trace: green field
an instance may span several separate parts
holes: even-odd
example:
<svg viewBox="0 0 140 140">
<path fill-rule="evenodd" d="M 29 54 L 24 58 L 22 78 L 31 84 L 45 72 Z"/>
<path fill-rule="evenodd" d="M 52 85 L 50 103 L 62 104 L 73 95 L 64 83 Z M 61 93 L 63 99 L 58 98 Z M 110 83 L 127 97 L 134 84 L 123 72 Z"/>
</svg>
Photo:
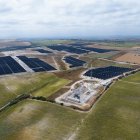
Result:
<svg viewBox="0 0 140 140">
<path fill-rule="evenodd" d="M 140 46 L 140 41 L 117 41 L 113 40 L 115 41 L 111 41 L 105 42 L 107 41 L 103 41 L 93 42 L 99 44 L 100 45 L 112 47 L 125 48 L 131 48 L 136 46 Z"/>
<path fill-rule="evenodd" d="M 83 113 L 79 113 L 70 109 L 53 104 L 45 102 L 34 101 L 30 100 L 26 100 L 19 103 L 13 106 L 9 109 L 0 114 L 0 139 L 3 140 L 54 140 L 62 140 L 66 139 L 67 140 L 74 132 L 76 128 L 79 124 L 84 115 Z"/>
<path fill-rule="evenodd" d="M 52 74 L 44 73 L 35 73 L 33 74 L 29 74 L 17 75 L 13 75 L 5 77 L 1 77 L 0 80 L 0 107 L 1 107 L 19 95 L 26 93 L 30 93 L 29 94 L 33 92 L 34 94 L 32 95 L 45 95 L 45 97 L 46 97 L 52 94 L 56 91 L 58 90 L 66 84 L 70 82 L 69 81 L 64 79 L 59 78 Z M 47 87 L 47 91 L 46 89 Z"/>
<path fill-rule="evenodd" d="M 56 77 L 51 78 L 53 77 L 49 77 L 48 76 L 47 81 L 43 87 L 36 90 L 37 91 L 32 92 L 32 95 L 35 96 L 39 96 L 48 97 L 54 93 L 61 89 L 61 88 L 69 83 L 70 83 L 70 81 L 65 79 L 61 79 L 55 76 Z"/>
<path fill-rule="evenodd" d="M 67 40 L 36 40 L 31 42 L 33 43 L 31 44 L 35 45 L 39 45 L 43 46 L 55 44 L 62 44 L 67 43 L 71 43 L 73 41 Z"/>
<path fill-rule="evenodd" d="M 31 41 L 33 45 L 43 45 L 41 46 L 45 45 L 44 46 L 48 45 L 57 44 L 74 43 L 81 42 L 85 43 L 89 43 L 93 44 L 91 43 L 98 45 L 96 44 L 103 46 L 107 46 L 111 47 L 115 48 L 113 47 L 124 48 L 129 48 L 137 46 L 140 46 L 140 41 L 114 41 L 116 40 L 112 41 L 111 40 L 109 41 L 98 41 L 90 40 L 92 41 L 84 40 L 49 40 L 46 39 L 42 40 L 33 40 Z"/>
<path fill-rule="evenodd" d="M 139 140 L 140 136 L 139 129 L 140 131 L 140 73 L 128 77 L 120 81 L 119 81 L 112 86 L 98 102 L 94 107 L 85 120 L 81 126 L 77 136 L 74 140 Z"/>
<path fill-rule="evenodd" d="M 126 67 L 130 67 L 130 68 L 134 67 L 128 64 L 120 64 L 110 61 L 98 59 L 94 59 L 89 63 L 88 64 L 89 69 L 91 66 L 94 67 L 100 67 L 113 66 Z"/>
<path fill-rule="evenodd" d="M 94 53 L 93 55 L 93 53 L 85 55 L 85 56 L 90 58 L 90 59 L 103 58 L 109 58 L 113 56 L 119 52 L 112 52 L 110 53 Z"/>
</svg>

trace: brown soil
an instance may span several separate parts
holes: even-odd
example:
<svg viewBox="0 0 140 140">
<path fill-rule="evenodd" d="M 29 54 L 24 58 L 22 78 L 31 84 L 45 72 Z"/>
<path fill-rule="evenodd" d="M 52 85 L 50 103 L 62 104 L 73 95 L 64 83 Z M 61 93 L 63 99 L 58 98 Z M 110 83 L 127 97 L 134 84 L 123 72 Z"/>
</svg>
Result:
<svg viewBox="0 0 140 140">
<path fill-rule="evenodd" d="M 127 53 L 123 55 L 115 59 L 115 60 L 120 61 L 133 63 L 138 64 L 140 64 L 140 54 L 136 53 Z"/>
<path fill-rule="evenodd" d="M 79 69 L 71 70 L 70 70 L 58 72 L 55 73 L 58 77 L 71 80 L 74 81 L 76 81 L 80 79 L 80 74 L 87 69 L 83 68 L 77 68 Z"/>
</svg>

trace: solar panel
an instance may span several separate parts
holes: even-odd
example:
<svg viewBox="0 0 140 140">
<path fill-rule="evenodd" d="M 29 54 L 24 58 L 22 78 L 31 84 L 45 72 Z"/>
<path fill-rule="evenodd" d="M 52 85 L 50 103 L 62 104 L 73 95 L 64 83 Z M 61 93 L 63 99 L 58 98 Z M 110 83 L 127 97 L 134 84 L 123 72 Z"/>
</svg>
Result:
<svg viewBox="0 0 140 140">
<path fill-rule="evenodd" d="M 8 56 L 4 57 L 0 57 L 0 75 L 9 74 L 15 73 L 26 72 L 24 68 L 20 66 L 21 65 L 17 63 L 12 57 Z"/>
<path fill-rule="evenodd" d="M 85 76 L 94 77 L 96 78 L 105 80 L 111 78 L 118 76 L 126 72 L 128 72 L 134 70 L 130 68 L 118 67 L 113 66 L 109 66 L 109 67 L 100 68 L 94 69 L 92 69 L 88 71 L 84 74 Z"/>
<path fill-rule="evenodd" d="M 34 51 L 38 51 L 38 52 L 47 54 L 52 53 L 52 52 L 42 49 L 37 49 Z"/>
<path fill-rule="evenodd" d="M 76 67 L 83 66 L 86 62 L 79 59 L 74 58 L 70 56 L 68 56 L 64 58 L 65 62 L 69 64 L 70 64 L 70 68 Z"/>
<path fill-rule="evenodd" d="M 47 71 L 51 71 L 56 70 L 56 69 L 47 63 L 37 58 L 29 58 L 25 56 L 16 56 L 22 61 L 34 71 L 37 72 Z"/>
<path fill-rule="evenodd" d="M 49 48 L 53 50 L 61 51 L 70 52 L 68 53 L 82 54 L 90 52 L 87 50 L 83 50 L 83 49 L 70 46 L 62 45 L 53 45 L 51 46 L 46 46 Z"/>
<path fill-rule="evenodd" d="M 30 48 L 34 48 L 36 46 L 14 46 L 10 47 L 0 48 L 0 52 L 7 51 L 13 51 L 18 50 L 22 50 Z"/>
<path fill-rule="evenodd" d="M 106 53 L 111 51 L 115 51 L 116 50 L 108 49 L 95 48 L 89 47 L 85 47 L 84 45 L 78 44 L 71 44 L 69 45 L 54 45 L 46 46 L 49 48 L 53 50 L 61 51 L 65 51 L 70 53 L 81 54 L 92 52 L 102 53 Z"/>
</svg>

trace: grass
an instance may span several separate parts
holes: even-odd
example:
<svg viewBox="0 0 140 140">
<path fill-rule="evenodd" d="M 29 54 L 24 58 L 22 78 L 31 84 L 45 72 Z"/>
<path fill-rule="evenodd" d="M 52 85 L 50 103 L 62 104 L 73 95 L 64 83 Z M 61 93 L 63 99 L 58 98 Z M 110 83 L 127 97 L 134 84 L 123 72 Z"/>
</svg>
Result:
<svg viewBox="0 0 140 140">
<path fill-rule="evenodd" d="M 91 58 L 89 59 L 102 58 L 109 58 L 113 56 L 119 52 L 110 52 L 112 53 L 108 52 L 110 53 L 98 53 L 88 54 L 85 56 Z"/>
<path fill-rule="evenodd" d="M 129 83 L 131 82 L 135 82 L 140 83 L 140 73 L 138 73 L 134 75 L 124 79 L 121 81 L 119 81 L 112 86 L 96 105 L 94 109 L 93 109 L 85 120 L 79 131 L 77 137 L 74 139 L 79 140 L 138 140 L 140 137 L 140 132 L 139 134 L 140 126 L 140 118 L 139 120 L 140 112 L 140 87 L 139 85 L 134 83 Z"/>
<path fill-rule="evenodd" d="M 45 94 L 45 96 L 53 94 L 54 92 L 58 90 L 67 83 L 70 81 L 59 78 L 52 74 L 44 73 L 33 73 L 35 74 L 31 74 L 17 75 L 4 77 L 0 79 L 0 107 L 4 105 L 19 95 L 23 94 L 24 93 L 31 93 L 32 91 L 37 90 L 38 92 L 39 93 L 35 95 L 41 95 Z M 45 92 L 46 88 L 51 89 L 46 91 L 48 92 Z"/>
<path fill-rule="evenodd" d="M 32 44 L 44 46 L 48 45 L 57 44 L 70 43 L 72 42 L 69 40 L 36 40 L 31 42 L 34 43 Z"/>
<path fill-rule="evenodd" d="M 39 96 L 48 97 L 59 90 L 65 85 L 67 85 L 70 81 L 63 79 L 61 79 L 57 77 L 51 78 L 53 77 L 49 77 L 48 79 L 47 77 L 47 81 L 45 85 L 41 88 L 32 93 L 33 96 Z"/>
<path fill-rule="evenodd" d="M 116 47 L 121 48 L 129 48 L 137 46 L 140 46 L 140 42 L 138 41 L 112 41 L 108 42 L 98 42 L 96 43 L 104 46 Z"/>
<path fill-rule="evenodd" d="M 25 100 L 27 101 L 23 101 L 18 104 L 13 106 L 7 110 L 0 114 L 0 139 L 5 140 L 19 140 L 17 139 L 24 140 L 28 140 L 26 139 L 33 140 L 59 140 L 68 139 L 74 132 L 76 128 L 79 124 L 81 120 L 84 116 L 84 114 L 80 113 L 64 107 L 58 106 L 58 105 L 45 102 L 41 102 L 30 100 Z"/>
<path fill-rule="evenodd" d="M 140 83 L 140 72 L 137 73 L 132 76 L 128 76 L 128 77 L 123 80 L 125 81 L 129 81 L 133 82 Z"/>
<path fill-rule="evenodd" d="M 99 59 L 93 59 L 92 62 L 91 61 L 88 65 L 89 69 L 91 66 L 94 67 L 104 67 L 112 65 L 111 66 L 125 67 L 130 67 L 131 69 L 132 66 L 128 64 L 120 64 L 113 62 Z"/>
</svg>

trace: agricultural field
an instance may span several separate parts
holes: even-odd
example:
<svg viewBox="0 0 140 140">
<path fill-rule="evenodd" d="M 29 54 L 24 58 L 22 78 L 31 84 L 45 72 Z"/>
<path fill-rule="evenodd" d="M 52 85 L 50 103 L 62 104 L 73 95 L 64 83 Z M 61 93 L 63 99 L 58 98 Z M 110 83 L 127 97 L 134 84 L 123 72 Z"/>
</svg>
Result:
<svg viewBox="0 0 140 140">
<path fill-rule="evenodd" d="M 19 46 L 19 47 L 22 46 L 28 46 L 32 44 L 29 42 L 20 41 L 12 40 L 0 40 L 0 48 L 6 47 Z"/>
<path fill-rule="evenodd" d="M 115 40 L 117 41 L 113 40 L 115 41 L 110 41 L 96 42 L 95 43 L 102 46 L 112 47 L 119 48 L 128 48 L 126 49 L 130 48 L 140 46 L 140 41 L 128 41 L 130 40 L 126 41 L 119 41 Z"/>
<path fill-rule="evenodd" d="M 93 53 L 85 55 L 85 57 L 87 57 L 91 59 L 100 58 L 109 58 L 117 54 L 118 52 L 116 50 L 116 52 L 102 53 L 103 54 L 98 53 L 94 53 L 93 55 Z"/>
<path fill-rule="evenodd" d="M 33 92 L 32 93 L 33 96 L 39 96 L 48 97 L 59 90 L 66 85 L 70 83 L 70 80 L 62 79 L 61 79 L 57 77 L 48 77 L 46 82 L 44 86 L 43 87 L 38 89 Z"/>
<path fill-rule="evenodd" d="M 39 45 L 43 46 L 55 44 L 61 44 L 70 43 L 73 41 L 67 40 L 33 40 L 32 43 L 34 45 Z"/>
<path fill-rule="evenodd" d="M 0 114 L 0 139 L 3 140 L 19 140 L 17 139 L 24 140 L 58 140 L 69 139 L 72 134 L 73 134 L 75 130 L 79 125 L 82 119 L 85 115 L 84 113 L 80 113 L 64 107 L 59 106 L 55 104 L 44 102 L 34 101 L 30 100 L 26 100 L 19 103 L 13 106 L 7 110 Z"/>
<path fill-rule="evenodd" d="M 140 53 L 127 53 L 123 55 L 118 57 L 119 58 L 116 58 L 117 61 L 130 62 L 128 63 L 140 64 Z"/>
<path fill-rule="evenodd" d="M 92 67 L 100 67 L 113 66 L 126 67 L 131 67 L 129 68 L 134 67 L 128 64 L 119 64 L 115 62 L 111 61 L 109 61 L 101 59 L 93 59 L 88 65 L 89 69 L 92 65 Z"/>
<path fill-rule="evenodd" d="M 1 97 L 0 103 L 0 107 L 4 105 L 19 95 L 24 94 L 24 93 L 29 94 L 33 92 L 33 95 L 39 95 L 41 96 L 42 91 L 43 91 L 47 88 L 46 92 L 43 95 L 45 94 L 45 98 L 46 97 L 52 94 L 56 91 L 58 90 L 66 84 L 70 82 L 69 81 L 61 78 L 59 78 L 52 74 L 44 73 L 37 73 L 31 74 L 31 73 L 29 74 L 17 75 L 13 75 L 5 77 L 1 77 L 0 80 L 0 99 Z"/>
<path fill-rule="evenodd" d="M 90 110 L 83 112 L 79 110 L 74 106 L 66 107 L 65 104 L 56 102 L 56 98 L 70 90 L 74 83 L 84 79 L 89 80 L 82 76 L 86 70 L 91 68 L 118 66 L 116 67 L 135 68 L 139 68 L 138 64 L 134 66 L 127 63 L 123 63 L 115 62 L 116 58 L 120 57 L 129 52 L 135 52 L 134 48 L 130 48 L 140 44 L 131 44 L 131 46 L 122 42 L 114 42 L 119 45 L 115 48 L 113 42 L 84 41 L 80 42 L 80 40 L 47 40 L 36 40 L 29 42 L 12 42 L 16 45 L 10 47 L 7 41 L 6 48 L 1 48 L 2 53 L 1 55 L 11 56 L 19 64 L 26 69 L 26 73 L 13 74 L 9 75 L 1 75 L 0 80 L 0 140 L 19 140 L 17 139 L 26 140 L 93 140 L 137 140 L 140 136 L 139 134 L 140 124 L 139 118 L 140 114 L 139 110 L 140 106 L 140 72 L 122 79 L 120 79 L 109 88 L 105 94 L 100 94 L 93 106 Z M 102 77 L 106 75 L 103 72 L 99 83 L 102 83 L 102 79 L 107 79 L 114 77 L 118 73 L 114 70 L 111 71 L 107 68 L 107 78 Z M 84 88 L 81 90 L 75 90 L 76 92 L 74 98 L 79 98 L 81 104 L 81 99 Z M 1 71 L 6 71 L 6 66 L 9 67 L 13 63 L 4 63 L 1 67 Z M 49 49 L 47 46 L 56 47 L 61 47 L 57 51 Z M 75 68 L 68 68 L 67 63 L 75 64 Z M 19 61 L 18 58 L 24 58 L 29 57 L 28 61 L 23 60 Z M 53 52 L 51 53 L 44 53 L 44 49 Z M 81 62 L 80 67 L 79 67 L 80 59 L 87 63 Z M 97 86 L 96 80 L 96 86 L 93 82 L 92 88 Z M 38 52 L 37 50 L 43 50 L 43 53 Z M 50 68 L 49 66 L 53 66 L 56 70 Z M 3 58 L 1 62 L 6 62 Z M 18 46 L 20 43 L 20 52 Z M 89 85 L 85 86 L 90 89 Z M 67 57 L 67 61 L 63 60 Z M 48 72 L 43 70 L 51 70 Z M 80 86 L 84 86 L 83 82 Z M 96 77 L 96 74 L 91 77 Z M 102 71 L 106 72 L 103 68 Z M 122 44 L 122 47 L 118 46 Z M 87 96 L 89 95 L 89 89 Z M 109 85 L 108 82 L 104 81 Z M 129 48 L 127 52 L 127 48 Z M 57 45 L 62 44 L 64 45 Z"/>
<path fill-rule="evenodd" d="M 128 77 L 117 82 L 108 90 L 96 104 L 83 122 L 83 123 L 79 129 L 77 136 L 76 135 L 75 140 L 127 140 L 138 140 L 140 137 L 140 132 L 139 134 L 140 126 L 140 118 L 139 120 L 140 112 L 139 110 L 140 106 L 140 72 L 136 74 Z"/>
</svg>

